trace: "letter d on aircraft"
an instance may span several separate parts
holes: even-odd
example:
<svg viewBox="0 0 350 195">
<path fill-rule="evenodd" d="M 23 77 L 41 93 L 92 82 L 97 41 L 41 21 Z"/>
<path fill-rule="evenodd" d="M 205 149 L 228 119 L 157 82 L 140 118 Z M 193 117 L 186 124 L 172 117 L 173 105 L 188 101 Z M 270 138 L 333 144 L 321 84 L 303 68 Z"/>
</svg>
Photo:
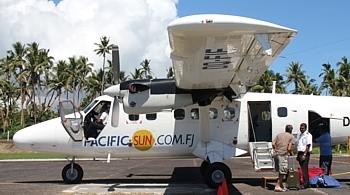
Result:
<svg viewBox="0 0 350 195">
<path fill-rule="evenodd" d="M 350 121 L 349 117 L 343 117 L 343 126 L 349 126 L 350 122 Z"/>
</svg>

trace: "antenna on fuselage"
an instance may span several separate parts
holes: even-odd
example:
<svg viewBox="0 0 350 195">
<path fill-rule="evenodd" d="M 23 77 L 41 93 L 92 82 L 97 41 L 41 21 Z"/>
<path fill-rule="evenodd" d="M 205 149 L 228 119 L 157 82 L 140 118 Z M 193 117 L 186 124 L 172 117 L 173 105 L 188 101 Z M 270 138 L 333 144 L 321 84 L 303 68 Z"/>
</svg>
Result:
<svg viewBox="0 0 350 195">
<path fill-rule="evenodd" d="M 113 45 L 112 48 L 112 62 L 113 78 L 114 78 L 113 81 L 113 85 L 119 84 L 120 80 L 119 81 L 120 73 L 120 66 L 119 51 L 119 47 L 117 45 Z"/>
</svg>

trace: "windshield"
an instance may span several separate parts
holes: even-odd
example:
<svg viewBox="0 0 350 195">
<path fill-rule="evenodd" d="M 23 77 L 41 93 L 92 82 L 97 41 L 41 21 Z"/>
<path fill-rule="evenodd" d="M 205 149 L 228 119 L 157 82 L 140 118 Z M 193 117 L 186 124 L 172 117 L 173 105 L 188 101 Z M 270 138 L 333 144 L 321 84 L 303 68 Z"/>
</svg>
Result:
<svg viewBox="0 0 350 195">
<path fill-rule="evenodd" d="M 91 111 L 92 106 L 93 108 L 94 106 L 98 101 L 99 100 L 95 100 L 89 104 L 86 108 L 84 108 L 83 112 L 86 114 L 90 109 Z"/>
</svg>

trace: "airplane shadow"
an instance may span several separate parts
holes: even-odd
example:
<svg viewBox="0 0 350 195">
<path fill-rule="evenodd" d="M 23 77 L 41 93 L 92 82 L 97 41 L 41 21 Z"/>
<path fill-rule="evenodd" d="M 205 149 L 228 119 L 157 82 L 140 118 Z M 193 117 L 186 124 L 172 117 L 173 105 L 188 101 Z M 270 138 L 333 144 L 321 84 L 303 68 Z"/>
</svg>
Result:
<svg viewBox="0 0 350 195">
<path fill-rule="evenodd" d="M 166 194 L 171 194 L 171 190 L 175 188 L 179 188 L 182 184 L 185 185 L 197 185 L 199 184 L 206 188 L 205 182 L 203 177 L 200 172 L 200 168 L 196 167 L 175 167 L 172 174 L 156 174 L 130 173 L 121 179 L 83 179 L 80 184 L 113 184 L 108 187 L 107 191 L 114 191 L 114 188 L 118 188 L 119 185 L 124 184 L 128 184 L 127 186 L 123 185 L 122 188 L 138 188 L 142 187 L 153 188 L 164 188 L 164 185 L 156 186 L 150 185 L 154 183 L 161 184 L 167 184 Z M 261 186 L 261 178 L 232 178 L 232 184 L 228 186 L 230 194 L 241 194 L 238 189 L 233 185 L 236 183 L 240 183 L 245 184 L 251 186 Z M 23 183 L 30 184 L 28 183 L 43 184 L 50 184 L 67 185 L 63 181 L 59 180 L 42 180 L 40 181 L 21 181 L 15 183 Z M 273 190 L 273 185 L 267 185 L 268 189 L 272 188 Z M 155 177 L 171 177 L 169 178 L 157 178 Z M 146 185 L 151 184 L 148 186 Z"/>
</svg>

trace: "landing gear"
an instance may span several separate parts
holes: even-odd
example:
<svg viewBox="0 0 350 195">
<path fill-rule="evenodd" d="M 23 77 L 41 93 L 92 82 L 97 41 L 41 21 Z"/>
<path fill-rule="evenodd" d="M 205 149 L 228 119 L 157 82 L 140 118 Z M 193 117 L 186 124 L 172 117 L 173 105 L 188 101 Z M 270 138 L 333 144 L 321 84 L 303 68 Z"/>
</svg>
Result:
<svg viewBox="0 0 350 195">
<path fill-rule="evenodd" d="M 75 158 L 74 156 L 71 162 L 70 160 L 70 164 L 68 164 L 63 168 L 62 173 L 62 177 L 65 183 L 66 182 L 68 184 L 74 184 L 78 183 L 82 180 L 83 176 L 83 170 L 81 166 L 75 163 Z"/>
<path fill-rule="evenodd" d="M 200 170 L 203 177 L 205 172 L 205 171 L 209 164 L 209 162 L 205 160 L 201 163 Z"/>
<path fill-rule="evenodd" d="M 225 164 L 220 162 L 216 162 L 207 166 L 207 167 L 204 172 L 204 178 L 207 185 L 212 188 L 216 188 L 219 187 L 224 179 L 225 178 L 226 178 L 226 182 L 229 184 L 231 180 L 232 176 L 232 174 L 230 168 Z"/>
</svg>

